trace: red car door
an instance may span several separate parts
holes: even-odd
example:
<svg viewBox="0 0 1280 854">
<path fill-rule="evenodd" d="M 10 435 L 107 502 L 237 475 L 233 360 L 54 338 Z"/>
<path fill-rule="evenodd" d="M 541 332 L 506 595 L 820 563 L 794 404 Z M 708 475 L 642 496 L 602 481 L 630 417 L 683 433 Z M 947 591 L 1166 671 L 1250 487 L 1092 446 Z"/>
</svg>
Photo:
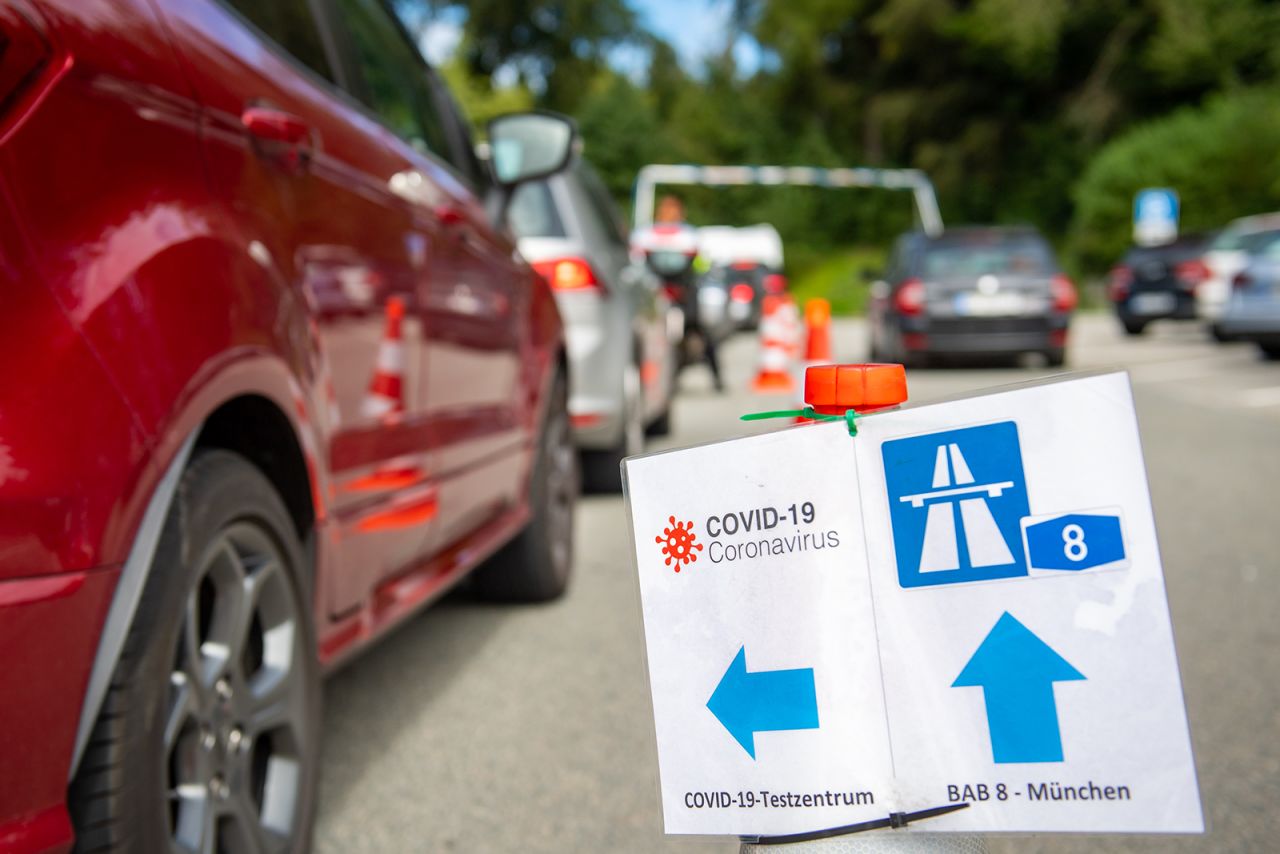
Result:
<svg viewBox="0 0 1280 854">
<path fill-rule="evenodd" d="M 346 34 L 369 105 L 392 121 L 405 114 L 404 91 L 410 91 L 421 120 L 453 138 L 425 146 L 429 151 L 446 157 L 437 159 L 416 148 L 413 168 L 399 179 L 403 194 L 438 231 L 423 303 L 426 399 L 424 405 L 438 450 L 435 472 L 439 493 L 437 525 L 440 549 L 453 545 L 491 524 L 501 525 L 505 512 L 519 506 L 529 462 L 531 372 L 520 356 L 527 347 L 530 288 L 528 268 L 516 259 L 514 243 L 492 227 L 477 194 L 485 179 L 469 148 L 470 142 L 449 98 L 398 24 L 379 0 L 334 0 L 339 17 L 336 30 Z"/>
<path fill-rule="evenodd" d="M 414 168 L 412 147 L 345 95 L 345 70 L 323 46 L 324 21 L 313 19 L 309 0 L 233 0 L 226 4 L 211 2 L 165 4 L 166 14 L 204 112 L 203 137 L 208 178 L 226 216 L 225 228 L 238 230 L 251 260 L 287 283 L 300 311 L 307 311 L 314 344 L 313 364 L 294 367 L 320 389 L 311 409 L 327 423 L 332 494 L 323 497 L 329 514 L 320 534 L 330 540 L 319 552 L 337 565 L 323 568 L 321 596 L 331 616 L 341 615 L 359 605 L 378 581 L 412 566 L 435 545 L 436 486 L 432 483 L 423 365 L 424 298 L 428 266 L 436 239 L 398 184 Z"/>
</svg>

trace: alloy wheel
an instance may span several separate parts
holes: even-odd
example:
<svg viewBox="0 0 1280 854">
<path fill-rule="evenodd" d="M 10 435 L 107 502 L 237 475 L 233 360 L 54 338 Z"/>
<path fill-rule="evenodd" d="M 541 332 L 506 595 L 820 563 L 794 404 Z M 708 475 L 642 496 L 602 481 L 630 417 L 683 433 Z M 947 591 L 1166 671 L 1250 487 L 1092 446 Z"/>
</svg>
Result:
<svg viewBox="0 0 1280 854">
<path fill-rule="evenodd" d="M 307 701 L 301 607 L 279 549 L 261 528 L 246 521 L 229 525 L 204 553 L 193 586 L 188 592 L 170 678 L 168 709 L 164 727 L 171 851 L 195 854 L 220 854 L 224 852 L 273 852 L 287 849 L 298 818 L 305 759 Z"/>
</svg>

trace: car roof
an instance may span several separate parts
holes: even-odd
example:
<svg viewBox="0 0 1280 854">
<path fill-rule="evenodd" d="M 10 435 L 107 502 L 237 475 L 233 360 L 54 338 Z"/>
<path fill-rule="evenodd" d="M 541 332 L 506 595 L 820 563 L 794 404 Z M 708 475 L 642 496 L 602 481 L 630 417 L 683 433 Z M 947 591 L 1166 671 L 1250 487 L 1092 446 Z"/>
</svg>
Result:
<svg viewBox="0 0 1280 854">
<path fill-rule="evenodd" d="M 1253 232 L 1280 229 L 1280 212 L 1271 212 L 1238 218 L 1230 222 L 1228 229 L 1234 232 Z"/>
</svg>

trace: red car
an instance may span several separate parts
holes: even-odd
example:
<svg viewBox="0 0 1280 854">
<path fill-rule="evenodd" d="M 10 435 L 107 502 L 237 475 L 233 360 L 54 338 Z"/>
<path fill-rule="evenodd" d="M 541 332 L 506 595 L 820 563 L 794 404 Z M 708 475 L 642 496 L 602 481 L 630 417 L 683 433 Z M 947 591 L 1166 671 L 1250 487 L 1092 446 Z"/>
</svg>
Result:
<svg viewBox="0 0 1280 854">
<path fill-rule="evenodd" d="M 302 851 L 308 847 L 317 776 L 319 676 L 465 577 L 490 596 L 534 601 L 556 597 L 567 584 L 577 474 L 568 432 L 563 334 L 550 288 L 519 257 L 501 221 L 513 187 L 564 168 L 575 140 L 571 124 L 547 113 L 503 117 L 489 127 L 494 174 L 480 164 L 453 101 L 380 0 L 0 0 L 0 355 L 0 769 L 0 851 Z"/>
</svg>

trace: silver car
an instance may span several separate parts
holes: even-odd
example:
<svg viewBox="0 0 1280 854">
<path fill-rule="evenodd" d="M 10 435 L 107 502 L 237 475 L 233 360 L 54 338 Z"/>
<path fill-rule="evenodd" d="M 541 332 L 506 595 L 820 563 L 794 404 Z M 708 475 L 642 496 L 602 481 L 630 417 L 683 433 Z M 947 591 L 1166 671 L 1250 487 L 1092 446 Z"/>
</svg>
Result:
<svg viewBox="0 0 1280 854">
<path fill-rule="evenodd" d="M 1223 335 L 1230 340 L 1254 342 L 1268 359 L 1280 359 L 1280 231 L 1261 233 L 1253 248 L 1255 252 L 1233 279 L 1231 293 L 1219 321 Z"/>
<path fill-rule="evenodd" d="M 1209 321 L 1210 329 L 1216 337 L 1223 338 L 1223 329 L 1217 321 L 1230 299 L 1234 278 L 1248 265 L 1251 252 L 1255 250 L 1252 244 L 1265 239 L 1265 233 L 1280 229 L 1280 214 L 1270 213 L 1239 218 L 1228 224 L 1208 247 L 1202 259 L 1210 271 L 1209 277 L 1198 285 L 1195 292 L 1199 315 Z"/>
<path fill-rule="evenodd" d="M 619 489 L 621 458 L 642 451 L 646 431 L 656 434 L 668 431 L 680 329 L 679 318 L 656 278 L 642 262 L 631 258 L 626 232 L 616 207 L 600 179 L 586 162 L 580 159 L 566 171 L 547 180 L 521 185 L 512 199 L 508 217 L 522 255 L 551 283 L 564 324 L 570 365 L 570 411 L 576 445 L 583 450 L 584 474 L 588 487 L 601 490 Z"/>
</svg>

